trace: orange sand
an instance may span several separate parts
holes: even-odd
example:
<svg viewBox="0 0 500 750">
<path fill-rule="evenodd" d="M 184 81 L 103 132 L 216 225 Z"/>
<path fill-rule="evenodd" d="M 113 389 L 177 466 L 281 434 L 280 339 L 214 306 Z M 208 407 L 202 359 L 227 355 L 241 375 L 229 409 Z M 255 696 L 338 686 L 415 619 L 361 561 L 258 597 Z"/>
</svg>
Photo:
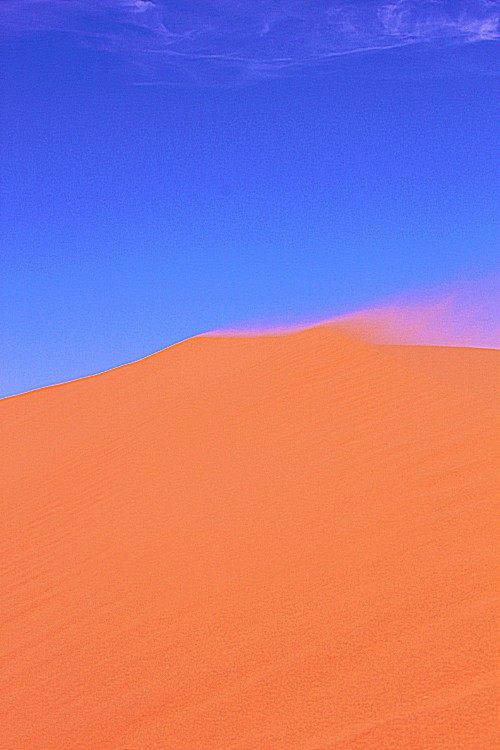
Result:
<svg viewBox="0 0 500 750">
<path fill-rule="evenodd" d="M 155 747 L 167 750 L 494 750 L 499 740 L 495 724 L 495 613 L 495 413 L 493 381 L 500 360 L 497 351 L 370 345 L 333 326 L 322 326 L 287 336 L 195 338 L 141 361 L 98 376 L 0 401 L 2 522 L 0 529 L 0 747 L 4 750 L 148 750 Z"/>
</svg>

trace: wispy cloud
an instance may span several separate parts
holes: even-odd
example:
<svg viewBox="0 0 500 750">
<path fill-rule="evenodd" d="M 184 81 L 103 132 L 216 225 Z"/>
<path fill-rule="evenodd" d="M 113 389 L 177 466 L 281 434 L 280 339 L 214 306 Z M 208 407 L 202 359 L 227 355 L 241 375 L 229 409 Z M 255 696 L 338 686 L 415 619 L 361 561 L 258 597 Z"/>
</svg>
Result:
<svg viewBox="0 0 500 750">
<path fill-rule="evenodd" d="M 222 80 L 249 80 L 279 76 L 339 56 L 425 44 L 468 44 L 500 38 L 500 0 L 396 0 L 392 2 L 329 0 L 201 0 L 189 4 L 176 0 L 0 0 L 0 26 L 3 34 L 20 35 L 42 32 L 58 32 L 71 34 L 80 42 L 119 54 L 145 76 L 144 80 L 215 82 Z"/>
</svg>

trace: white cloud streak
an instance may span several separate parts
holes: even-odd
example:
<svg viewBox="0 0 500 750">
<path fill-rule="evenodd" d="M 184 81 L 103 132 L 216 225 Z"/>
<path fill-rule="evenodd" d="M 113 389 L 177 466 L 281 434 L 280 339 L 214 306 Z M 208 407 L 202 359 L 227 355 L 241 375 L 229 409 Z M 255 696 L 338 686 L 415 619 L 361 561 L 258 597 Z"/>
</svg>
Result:
<svg viewBox="0 0 500 750">
<path fill-rule="evenodd" d="M 284 75 L 335 57 L 415 45 L 434 44 L 460 45 L 500 39 L 500 0 L 395 0 L 386 3 L 379 0 L 352 1 L 304 0 L 201 0 L 188 4 L 180 0 L 0 0 L 0 28 L 3 35 L 20 35 L 55 32 L 71 34 L 80 42 L 121 55 L 146 81 L 210 83 L 256 80 Z"/>
</svg>

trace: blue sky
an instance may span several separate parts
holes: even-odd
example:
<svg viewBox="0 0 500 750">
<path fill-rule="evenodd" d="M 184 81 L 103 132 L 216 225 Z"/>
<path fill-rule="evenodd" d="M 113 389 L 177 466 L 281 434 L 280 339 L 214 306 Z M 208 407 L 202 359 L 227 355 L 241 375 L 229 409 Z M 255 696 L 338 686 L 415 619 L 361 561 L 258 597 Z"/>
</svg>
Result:
<svg viewBox="0 0 500 750">
<path fill-rule="evenodd" d="M 500 2 L 322 2 L 295 0 L 172 2 L 125 0 L 0 0 L 1 94 L 0 319 L 0 396 L 97 372 L 139 358 L 189 336 L 215 328 L 264 323 L 291 324 L 345 313 L 409 290 L 423 290 L 493 270 L 498 253 L 499 71 Z"/>
</svg>

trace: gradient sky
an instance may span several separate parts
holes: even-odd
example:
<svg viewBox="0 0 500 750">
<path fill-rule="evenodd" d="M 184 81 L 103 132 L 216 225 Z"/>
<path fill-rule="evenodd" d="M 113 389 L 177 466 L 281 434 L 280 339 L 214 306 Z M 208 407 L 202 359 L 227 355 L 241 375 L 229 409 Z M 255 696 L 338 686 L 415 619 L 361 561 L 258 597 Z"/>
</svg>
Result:
<svg viewBox="0 0 500 750">
<path fill-rule="evenodd" d="M 185 3 L 147 0 L 0 0 L 1 95 L 0 322 L 0 396 L 94 373 L 146 355 L 182 339 L 210 329 L 250 324 L 294 324 L 346 313 L 408 290 L 422 290 L 493 270 L 498 253 L 499 73 L 500 2 L 478 1 L 321 2 L 313 0 L 223 0 Z"/>
</svg>

